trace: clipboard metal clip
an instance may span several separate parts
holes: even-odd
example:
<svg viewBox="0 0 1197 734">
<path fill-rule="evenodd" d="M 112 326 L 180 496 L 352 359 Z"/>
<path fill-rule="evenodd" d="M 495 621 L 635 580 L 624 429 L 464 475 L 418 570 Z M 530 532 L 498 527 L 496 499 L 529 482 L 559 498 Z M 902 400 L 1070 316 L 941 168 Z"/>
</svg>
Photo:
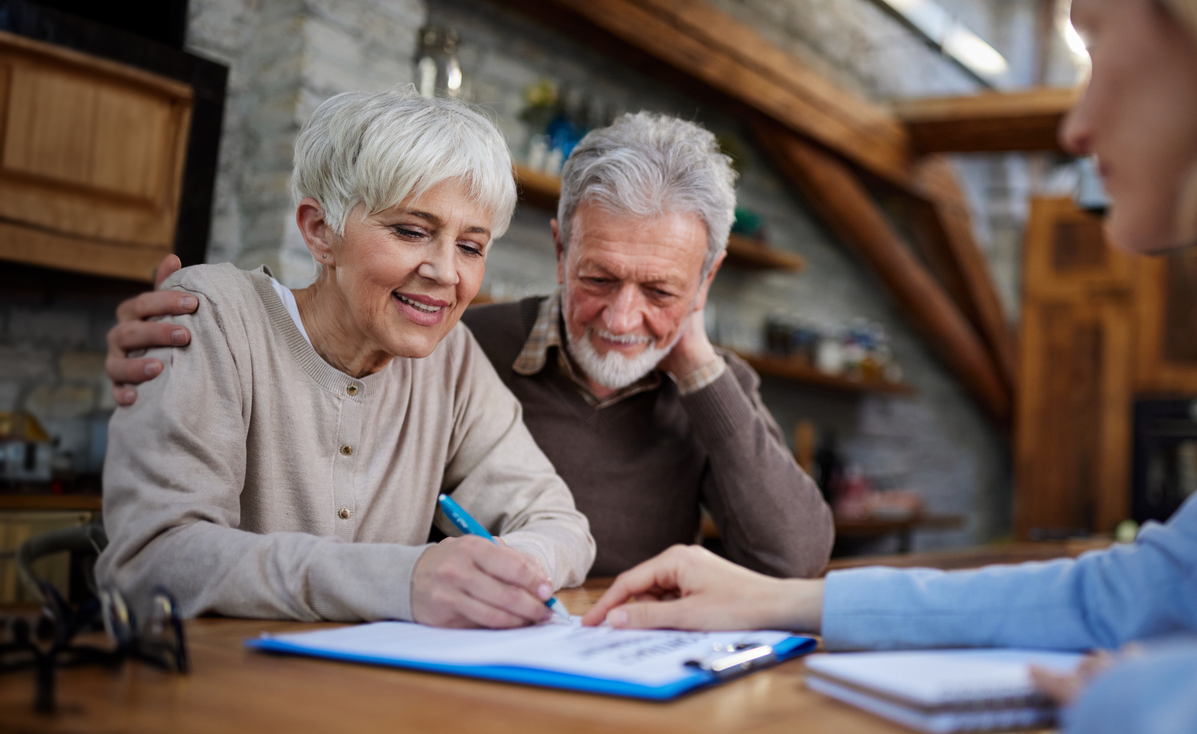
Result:
<svg viewBox="0 0 1197 734">
<path fill-rule="evenodd" d="M 778 660 L 773 646 L 761 644 L 739 644 L 718 648 L 723 654 L 700 660 L 687 661 L 686 665 L 711 673 L 719 680 L 729 680 L 772 665 Z"/>
</svg>

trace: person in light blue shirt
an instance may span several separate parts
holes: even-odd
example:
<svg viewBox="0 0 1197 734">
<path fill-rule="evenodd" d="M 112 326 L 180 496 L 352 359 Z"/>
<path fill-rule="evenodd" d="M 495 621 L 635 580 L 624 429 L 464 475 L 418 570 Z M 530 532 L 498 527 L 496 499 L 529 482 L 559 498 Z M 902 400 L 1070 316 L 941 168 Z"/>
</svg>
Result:
<svg viewBox="0 0 1197 734">
<path fill-rule="evenodd" d="M 823 583 L 821 629 L 827 649 L 889 649 L 926 647 L 997 646 L 1078 650 L 1117 649 L 1128 642 L 1190 631 L 1197 633 L 1197 498 L 1194 494 L 1165 525 L 1147 522 L 1134 543 L 1087 553 L 1076 559 L 994 566 L 963 573 L 918 569 L 867 568 L 828 574 Z"/>
<path fill-rule="evenodd" d="M 1064 713 L 1063 729 L 1068 732 L 1126 734 L 1137 732 L 1156 734 L 1193 734 L 1197 729 L 1197 637 L 1160 641 L 1141 655 L 1132 654 L 1092 680 Z"/>
<path fill-rule="evenodd" d="M 984 567 L 978 570 L 946 572 L 928 569 L 865 568 L 833 572 L 821 580 L 777 579 L 761 576 L 727 562 L 697 546 L 678 546 L 621 575 L 583 620 L 589 625 L 607 621 L 615 627 L 673 627 L 687 629 L 740 629 L 763 628 L 806 630 L 821 633 L 826 650 L 845 650 L 953 647 L 1022 647 L 1067 650 L 1117 649 L 1129 642 L 1184 633 L 1197 634 L 1197 495 L 1191 496 L 1166 524 L 1147 522 L 1134 543 L 1087 553 L 1075 559 Z"/>
<path fill-rule="evenodd" d="M 1147 523 L 1134 543 L 1065 560 L 949 572 L 920 569 L 861 569 L 831 573 L 821 581 L 771 579 L 735 566 L 697 547 L 678 546 L 622 574 L 584 619 L 585 625 L 607 622 L 616 627 L 711 629 L 778 628 L 821 632 L 828 650 L 980 646 L 1010 646 L 1073 650 L 1118 649 L 1130 642 L 1151 641 L 1142 652 L 1117 654 L 1109 665 L 1082 665 L 1083 672 L 1069 678 L 1036 672 L 1036 683 L 1067 705 L 1062 718 L 1066 732 L 1101 734 L 1197 732 L 1197 496 L 1191 496 L 1166 524 Z M 1105 228 L 1114 244 L 1142 254 L 1157 254 L 1197 243 L 1197 0 L 1072 0 L 1072 22 L 1087 42 L 1093 70 L 1085 95 L 1061 126 L 1061 142 L 1077 155 L 1095 155 L 1113 203 Z"/>
</svg>

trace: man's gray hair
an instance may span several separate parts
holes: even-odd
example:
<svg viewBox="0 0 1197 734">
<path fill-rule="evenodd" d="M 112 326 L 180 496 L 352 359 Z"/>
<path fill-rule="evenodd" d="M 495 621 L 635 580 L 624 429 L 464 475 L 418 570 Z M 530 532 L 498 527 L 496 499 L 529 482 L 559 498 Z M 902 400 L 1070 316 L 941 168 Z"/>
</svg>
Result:
<svg viewBox="0 0 1197 734">
<path fill-rule="evenodd" d="M 410 85 L 376 93 L 353 91 L 336 95 L 320 105 L 300 131 L 295 146 L 291 191 L 294 206 L 307 196 L 316 199 L 326 211 L 326 221 L 338 234 L 343 236 L 346 218 L 359 203 L 364 205 L 366 216 L 389 209 L 411 196 L 419 196 L 442 181 L 458 178 L 468 182 L 470 197 L 491 213 L 491 238 L 498 238 L 509 226 L 517 198 L 510 155 L 502 134 L 491 121 L 462 101 L 421 98 Z"/>
<path fill-rule="evenodd" d="M 720 252 L 724 251 L 734 218 L 736 174 L 727 155 L 723 154 L 714 135 L 697 124 L 666 115 L 640 112 L 622 115 L 609 127 L 597 129 L 586 135 L 573 151 L 565 165 L 557 217 L 563 247 L 568 248 L 571 220 L 581 202 L 590 201 L 614 213 L 646 218 L 677 212 L 694 212 L 707 224 L 708 248 L 702 271 L 705 278 Z"/>
</svg>

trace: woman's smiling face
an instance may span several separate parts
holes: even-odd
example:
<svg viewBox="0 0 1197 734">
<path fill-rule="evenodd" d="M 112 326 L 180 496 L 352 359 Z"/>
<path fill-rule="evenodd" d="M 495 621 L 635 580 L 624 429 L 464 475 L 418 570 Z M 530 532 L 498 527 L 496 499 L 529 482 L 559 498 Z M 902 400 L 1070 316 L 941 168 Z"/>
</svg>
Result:
<svg viewBox="0 0 1197 734">
<path fill-rule="evenodd" d="M 362 218 L 360 205 L 348 214 L 342 238 L 330 235 L 330 257 L 320 261 L 326 265 L 325 276 L 342 315 L 340 321 L 355 331 L 362 347 L 397 357 L 426 358 L 453 327 L 481 287 L 491 235 L 491 214 L 469 196 L 468 183 L 454 178 L 435 185 L 418 197 L 410 197 L 391 209 Z"/>
</svg>

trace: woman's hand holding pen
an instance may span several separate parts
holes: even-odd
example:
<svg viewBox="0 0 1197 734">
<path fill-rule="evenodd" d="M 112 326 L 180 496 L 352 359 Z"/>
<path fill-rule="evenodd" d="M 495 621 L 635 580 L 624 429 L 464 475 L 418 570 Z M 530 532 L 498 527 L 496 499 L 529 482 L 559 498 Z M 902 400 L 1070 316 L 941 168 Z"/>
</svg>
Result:
<svg viewBox="0 0 1197 734">
<path fill-rule="evenodd" d="M 414 567 L 411 585 L 411 608 L 413 621 L 434 626 L 504 628 L 524 626 L 547 620 L 553 614 L 544 602 L 551 597 L 551 584 L 535 560 L 510 548 L 475 535 L 456 538 L 447 538 L 424 552 Z"/>
<path fill-rule="evenodd" d="M 623 573 L 583 619 L 583 624 L 594 626 L 606 621 L 613 627 L 713 630 L 724 629 L 781 629 L 818 632 L 821 621 L 823 582 L 818 580 L 784 580 L 767 577 L 726 561 L 698 546 L 674 546 L 663 553 Z"/>
</svg>

